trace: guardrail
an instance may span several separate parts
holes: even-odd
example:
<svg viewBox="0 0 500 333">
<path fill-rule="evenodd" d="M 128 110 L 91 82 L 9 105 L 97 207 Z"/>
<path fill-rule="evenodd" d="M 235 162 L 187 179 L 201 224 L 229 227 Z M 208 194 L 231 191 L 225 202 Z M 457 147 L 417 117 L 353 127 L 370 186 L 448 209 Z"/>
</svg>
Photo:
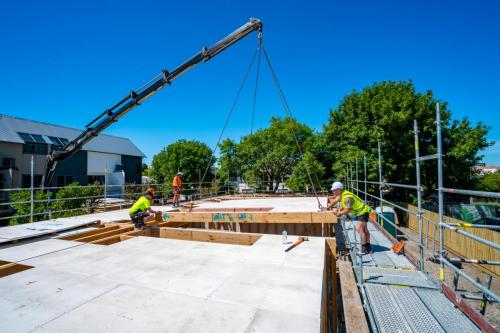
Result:
<svg viewBox="0 0 500 333">
<path fill-rule="evenodd" d="M 415 119 L 414 124 L 414 131 L 416 184 L 403 184 L 386 182 L 382 175 L 382 152 L 379 142 L 378 147 L 378 181 L 368 180 L 366 170 L 366 154 L 364 158 L 364 180 L 358 179 L 358 159 L 356 158 L 355 175 L 353 175 L 351 164 L 346 166 L 346 184 L 349 189 L 357 194 L 364 194 L 364 201 L 368 202 L 368 197 L 374 199 L 380 207 L 376 214 L 380 221 L 387 223 L 403 234 L 405 238 L 417 244 L 419 251 L 417 267 L 425 273 L 425 263 L 424 252 L 430 253 L 439 264 L 439 280 L 445 285 L 445 266 L 454 273 L 453 283 L 455 292 L 461 292 L 461 297 L 467 299 L 482 300 L 480 313 L 484 315 L 487 303 L 499 302 L 500 297 L 490 289 L 491 285 L 491 274 L 486 274 L 484 286 L 473 277 L 457 266 L 463 264 L 485 265 L 496 266 L 500 265 L 498 252 L 491 259 L 469 258 L 449 258 L 445 250 L 446 245 L 443 231 L 448 230 L 479 244 L 492 251 L 499 251 L 500 247 L 496 237 L 491 240 L 474 234 L 464 229 L 489 229 L 493 232 L 500 230 L 500 226 L 454 222 L 447 221 L 444 217 L 444 193 L 458 194 L 499 199 L 500 193 L 448 188 L 443 187 L 443 160 L 440 105 L 436 105 L 437 154 L 425 156 L 420 156 L 419 149 L 418 125 Z M 422 206 L 422 196 L 423 190 L 421 185 L 420 162 L 437 159 L 437 176 L 438 205 L 437 222 L 425 215 Z M 417 239 L 409 234 L 406 230 L 384 216 L 384 205 L 402 210 L 418 220 Z M 417 209 L 409 209 L 384 198 L 384 190 L 393 187 L 416 191 L 417 197 Z M 358 275 L 362 276 L 362 260 L 358 259 L 360 255 L 354 246 L 351 256 L 359 271 Z M 478 290 L 458 290 L 458 284 L 459 276 L 467 281 Z M 368 193 L 367 185 L 378 187 L 379 195 Z M 432 250 L 429 246 L 429 230 L 431 224 L 434 228 L 434 235 L 432 239 Z M 481 292 L 482 296 L 472 296 L 465 294 L 469 292 Z M 426 238 L 424 242 L 423 227 L 424 221 L 426 225 Z M 364 191 L 360 189 L 359 183 L 364 184 Z M 438 238 L 438 247 L 436 250 L 436 238 Z M 460 254 L 470 253 L 470 251 L 464 251 Z"/>
<path fill-rule="evenodd" d="M 32 181 L 32 186 L 28 188 L 18 188 L 0 189 L 0 196 L 4 199 L 0 203 L 0 211 L 3 211 L 5 216 L 0 216 L 0 222 L 15 219 L 20 219 L 24 222 L 29 222 L 63 216 L 71 216 L 92 213 L 96 210 L 107 210 L 114 207 L 123 208 L 131 206 L 139 197 L 145 193 L 148 186 L 156 189 L 155 199 L 164 205 L 173 197 L 170 183 L 131 184 L 119 185 L 102 184 L 43 187 L 34 187 Z M 196 200 L 225 194 L 230 195 L 234 194 L 251 195 L 267 194 L 269 193 L 286 195 L 290 194 L 303 195 L 310 195 L 311 191 L 297 193 L 290 190 L 281 183 L 263 181 L 246 184 L 239 182 L 232 182 L 218 183 L 214 181 L 201 183 L 197 182 L 184 183 L 181 196 L 186 201 Z M 88 189 L 89 195 L 78 195 L 66 197 L 57 197 L 57 193 L 62 190 L 72 190 L 80 193 Z M 26 199 L 14 201 L 9 199 L 18 192 L 24 192 Z M 65 208 L 63 207 L 75 205 L 78 207 Z M 8 214 L 8 208 L 13 212 Z"/>
</svg>

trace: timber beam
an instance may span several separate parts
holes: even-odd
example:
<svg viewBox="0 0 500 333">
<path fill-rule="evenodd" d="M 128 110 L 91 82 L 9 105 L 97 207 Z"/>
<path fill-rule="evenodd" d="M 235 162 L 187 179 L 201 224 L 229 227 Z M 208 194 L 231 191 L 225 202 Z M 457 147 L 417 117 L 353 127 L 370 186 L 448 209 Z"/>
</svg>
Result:
<svg viewBox="0 0 500 333">
<path fill-rule="evenodd" d="M 199 222 L 203 223 L 207 222 L 212 223 L 296 223 L 300 224 L 305 223 L 316 223 L 320 224 L 329 223 L 337 223 L 337 218 L 333 213 L 329 212 L 163 212 L 160 217 L 162 222 L 168 222 L 162 226 L 169 226 L 169 223 L 188 223 Z"/>
</svg>

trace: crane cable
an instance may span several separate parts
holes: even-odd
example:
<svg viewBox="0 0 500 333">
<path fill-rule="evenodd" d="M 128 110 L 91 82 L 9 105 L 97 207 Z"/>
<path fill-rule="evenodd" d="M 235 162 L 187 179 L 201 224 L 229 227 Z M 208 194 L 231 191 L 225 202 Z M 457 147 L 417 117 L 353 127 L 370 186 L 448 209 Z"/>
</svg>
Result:
<svg viewBox="0 0 500 333">
<path fill-rule="evenodd" d="M 229 111 L 221 131 L 218 138 L 217 142 L 213 150 L 215 154 L 215 151 L 219 145 L 231 117 L 235 109 L 241 93 L 244 87 L 250 72 L 253 66 L 256 57 L 259 52 L 260 55 L 261 44 L 261 40 L 259 37 L 259 44 L 254 53 L 252 57 L 249 65 L 241 83 L 231 107 Z M 214 154 L 212 154 L 207 164 L 206 168 L 204 172 L 198 188 L 198 192 L 200 193 L 203 182 L 207 174 L 214 157 Z M 190 211 L 192 210 L 194 203 L 194 196 L 192 196 Z"/>
<path fill-rule="evenodd" d="M 301 158 L 304 162 L 305 167 L 309 180 L 311 184 L 314 195 L 318 203 L 318 207 L 322 206 L 315 188 L 311 173 L 309 169 L 308 164 L 304 159 L 304 155 L 299 143 L 296 133 L 293 127 L 291 122 L 293 118 L 292 113 L 289 107 L 286 99 L 280 85 L 275 72 L 272 66 L 269 58 L 263 44 L 261 43 L 261 48 L 267 63 L 270 71 L 282 105 L 286 115 L 290 119 L 289 125 L 299 152 Z M 319 185 L 318 178 L 313 168 L 313 172 Z"/>
<path fill-rule="evenodd" d="M 259 79 L 260 65 L 260 64 L 262 44 L 262 39 L 260 35 L 259 39 L 258 52 L 258 56 L 256 72 L 256 76 L 254 92 L 253 101 L 252 116 L 251 129 L 250 134 L 253 134 L 254 124 L 255 114 L 257 95 Z"/>
</svg>

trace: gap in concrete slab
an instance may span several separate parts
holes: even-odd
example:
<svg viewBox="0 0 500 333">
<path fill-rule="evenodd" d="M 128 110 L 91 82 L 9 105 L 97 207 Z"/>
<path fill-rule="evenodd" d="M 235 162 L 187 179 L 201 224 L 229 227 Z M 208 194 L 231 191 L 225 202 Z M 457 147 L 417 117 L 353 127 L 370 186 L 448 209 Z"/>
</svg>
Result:
<svg viewBox="0 0 500 333">
<path fill-rule="evenodd" d="M 76 241 L 99 245 L 111 245 L 138 236 L 172 239 L 186 240 L 241 245 L 252 245 L 262 236 L 258 234 L 208 230 L 194 229 L 177 228 L 150 226 L 142 230 L 137 230 L 131 224 L 123 225 L 114 224 L 105 227 L 59 238 L 63 240 Z"/>
<path fill-rule="evenodd" d="M 11 262 L 5 261 L 0 260 L 0 278 L 13 274 L 29 269 L 34 268 L 31 266 L 29 266 Z"/>
</svg>

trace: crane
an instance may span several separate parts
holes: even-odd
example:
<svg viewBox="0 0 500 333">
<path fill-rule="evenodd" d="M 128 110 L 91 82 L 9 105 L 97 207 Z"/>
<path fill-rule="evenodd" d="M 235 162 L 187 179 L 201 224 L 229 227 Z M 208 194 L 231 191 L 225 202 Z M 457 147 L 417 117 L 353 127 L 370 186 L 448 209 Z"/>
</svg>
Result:
<svg viewBox="0 0 500 333">
<path fill-rule="evenodd" d="M 208 48 L 204 46 L 201 51 L 190 58 L 171 71 L 164 70 L 158 75 L 137 91 L 132 91 L 118 102 L 110 108 L 105 110 L 89 123 L 86 125 L 84 130 L 74 139 L 62 146 L 54 149 L 47 155 L 47 161 L 42 183 L 44 187 L 50 187 L 51 182 L 58 163 L 68 158 L 78 151 L 86 144 L 126 114 L 162 88 L 170 84 L 180 76 L 201 62 L 206 62 L 230 46 L 248 35 L 254 31 L 258 30 L 258 37 L 261 38 L 262 34 L 262 22 L 256 18 L 251 18 L 248 22 Z"/>
</svg>

